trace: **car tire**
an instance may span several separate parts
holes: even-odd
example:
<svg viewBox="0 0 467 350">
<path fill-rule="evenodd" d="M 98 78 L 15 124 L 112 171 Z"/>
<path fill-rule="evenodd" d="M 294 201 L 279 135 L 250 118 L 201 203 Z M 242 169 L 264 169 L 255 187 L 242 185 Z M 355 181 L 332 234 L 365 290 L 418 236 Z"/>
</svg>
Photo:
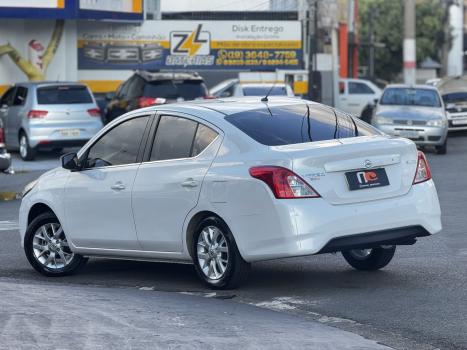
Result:
<svg viewBox="0 0 467 350">
<path fill-rule="evenodd" d="M 26 161 L 31 161 L 35 159 L 36 154 L 36 150 L 30 146 L 29 140 L 27 136 L 24 132 L 21 132 L 20 136 L 19 137 L 19 151 L 21 159 L 25 160 Z"/>
<path fill-rule="evenodd" d="M 28 226 L 24 240 L 24 251 L 29 262 L 34 269 L 45 276 L 54 277 L 66 276 L 77 272 L 85 265 L 88 259 L 78 254 L 73 253 L 70 249 L 65 234 L 61 228 L 61 224 L 55 215 L 49 211 L 36 217 Z"/>
<path fill-rule="evenodd" d="M 212 216 L 204 219 L 200 222 L 194 234 L 192 250 L 194 263 L 196 271 L 201 280 L 212 289 L 232 289 L 237 287 L 244 283 L 248 278 L 251 265 L 244 260 L 240 254 L 237 245 L 233 236 L 227 225 L 218 217 Z"/>
<path fill-rule="evenodd" d="M 446 154 L 447 152 L 447 138 L 444 143 L 445 144 L 443 144 L 439 146 L 435 146 L 436 153 L 439 154 Z"/>
<path fill-rule="evenodd" d="M 349 265 L 358 270 L 368 271 L 372 271 L 381 269 L 388 265 L 394 256 L 396 248 L 396 246 L 391 246 L 387 247 L 381 247 L 369 249 L 360 249 L 345 251 L 341 252 L 343 256 Z"/>
</svg>

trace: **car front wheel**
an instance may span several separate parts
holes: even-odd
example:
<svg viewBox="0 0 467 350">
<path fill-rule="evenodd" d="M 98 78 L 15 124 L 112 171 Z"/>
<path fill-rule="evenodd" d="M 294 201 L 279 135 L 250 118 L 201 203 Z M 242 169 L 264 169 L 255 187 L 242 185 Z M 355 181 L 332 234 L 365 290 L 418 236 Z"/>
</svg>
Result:
<svg viewBox="0 0 467 350">
<path fill-rule="evenodd" d="M 386 246 L 382 247 L 368 249 L 358 249 L 346 251 L 343 251 L 342 254 L 346 261 L 354 268 L 358 270 L 362 270 L 367 271 L 377 270 L 382 268 L 389 264 L 395 254 L 396 246 Z"/>
<path fill-rule="evenodd" d="M 48 212 L 40 215 L 34 219 L 28 227 L 26 233 L 24 240 L 24 248 L 27 259 L 35 270 L 47 276 L 65 276 L 77 272 L 87 262 L 87 258 L 74 253 L 70 248 L 61 224 L 53 213 Z"/>
<path fill-rule="evenodd" d="M 217 217 L 208 217 L 199 224 L 194 236 L 193 243 L 193 259 L 196 271 L 200 278 L 210 287 L 214 289 L 231 289 L 240 285 L 245 282 L 248 276 L 251 265 L 242 259 L 233 236 L 226 224 Z"/>
</svg>

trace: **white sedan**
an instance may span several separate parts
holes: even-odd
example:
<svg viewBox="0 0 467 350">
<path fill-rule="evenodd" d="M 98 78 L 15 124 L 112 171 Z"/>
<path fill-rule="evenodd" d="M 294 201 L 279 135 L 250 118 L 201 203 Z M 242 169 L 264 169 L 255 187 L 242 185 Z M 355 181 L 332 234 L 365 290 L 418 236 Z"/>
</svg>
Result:
<svg viewBox="0 0 467 350">
<path fill-rule="evenodd" d="M 294 97 L 294 93 L 292 89 L 288 84 L 282 83 L 268 83 L 264 82 L 260 83 L 256 83 L 242 82 L 238 79 L 229 79 L 222 82 L 210 89 L 210 95 L 217 98 L 237 97 L 254 96 L 263 97 L 267 95 L 272 96 Z"/>
<path fill-rule="evenodd" d="M 441 230 L 439 201 L 427 161 L 411 140 L 386 136 L 366 123 L 324 105 L 290 98 L 274 98 L 261 102 L 258 97 L 190 102 L 146 108 L 128 113 L 106 126 L 77 153 L 62 156 L 62 167 L 48 172 L 25 188 L 20 211 L 20 235 L 27 258 L 35 269 L 48 276 L 59 276 L 77 272 L 90 256 L 193 263 L 201 279 L 213 288 L 233 288 L 246 279 L 251 263 L 263 260 L 336 252 L 341 252 L 349 264 L 360 270 L 378 270 L 391 262 L 397 245 L 414 244 L 418 237 L 429 236 Z"/>
</svg>

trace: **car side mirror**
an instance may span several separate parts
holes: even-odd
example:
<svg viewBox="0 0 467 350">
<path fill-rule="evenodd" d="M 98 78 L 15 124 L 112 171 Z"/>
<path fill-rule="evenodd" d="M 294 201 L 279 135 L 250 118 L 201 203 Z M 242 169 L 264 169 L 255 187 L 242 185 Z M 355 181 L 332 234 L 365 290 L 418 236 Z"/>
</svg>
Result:
<svg viewBox="0 0 467 350">
<path fill-rule="evenodd" d="M 79 161 L 78 157 L 76 153 L 67 153 L 62 156 L 61 159 L 62 168 L 67 169 L 72 171 L 76 171 L 80 169 Z"/>
<path fill-rule="evenodd" d="M 107 94 L 106 92 L 105 99 L 109 101 L 115 98 L 116 95 L 115 92 L 108 92 Z"/>
<path fill-rule="evenodd" d="M 377 99 L 374 99 L 374 104 L 376 105 L 378 103 L 379 99 L 375 98 Z"/>
</svg>

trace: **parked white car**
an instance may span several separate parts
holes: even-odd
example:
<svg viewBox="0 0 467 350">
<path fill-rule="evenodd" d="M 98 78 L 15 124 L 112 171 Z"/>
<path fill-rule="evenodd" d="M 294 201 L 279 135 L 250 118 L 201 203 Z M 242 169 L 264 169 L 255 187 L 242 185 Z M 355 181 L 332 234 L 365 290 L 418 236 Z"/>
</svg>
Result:
<svg viewBox="0 0 467 350">
<path fill-rule="evenodd" d="M 418 237 L 428 236 L 441 230 L 440 209 L 437 194 L 426 159 L 411 140 L 386 136 L 371 126 L 349 115 L 320 104 L 289 98 L 270 99 L 264 103 L 257 98 L 236 98 L 169 104 L 132 111 L 109 124 L 77 153 L 62 156 L 62 167 L 48 172 L 25 188 L 20 211 L 20 227 L 21 241 L 29 261 L 36 270 L 48 276 L 59 276 L 76 272 L 91 256 L 193 263 L 200 278 L 213 288 L 231 288 L 245 280 L 252 262 L 341 251 L 349 264 L 360 271 L 381 269 L 391 261 L 397 245 L 414 244 Z"/>
<path fill-rule="evenodd" d="M 269 92 L 269 96 L 284 96 L 293 97 L 294 95 L 292 88 L 288 84 L 282 83 L 254 83 L 240 82 L 239 79 L 229 79 L 222 82 L 210 89 L 210 95 L 219 98 L 233 97 L 254 96 L 266 96 Z"/>
<path fill-rule="evenodd" d="M 339 79 L 339 95 L 338 100 L 339 108 L 346 112 L 361 118 L 363 110 L 369 105 L 375 104 L 375 100 L 377 100 L 381 97 L 382 91 L 381 89 L 369 80 L 359 79 L 347 79 Z"/>
</svg>

